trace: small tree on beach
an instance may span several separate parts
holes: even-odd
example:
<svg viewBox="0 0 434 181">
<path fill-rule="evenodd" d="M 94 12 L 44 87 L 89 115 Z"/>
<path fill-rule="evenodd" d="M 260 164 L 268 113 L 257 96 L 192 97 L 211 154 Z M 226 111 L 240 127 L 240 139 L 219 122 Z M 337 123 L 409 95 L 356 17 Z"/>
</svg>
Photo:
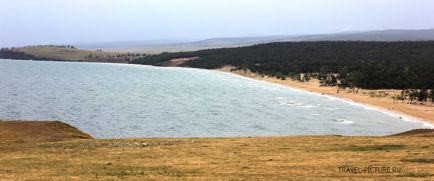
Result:
<svg viewBox="0 0 434 181">
<path fill-rule="evenodd" d="M 349 73 L 347 78 L 347 82 L 349 87 L 352 88 L 352 89 L 354 93 L 354 89 L 357 88 L 356 94 L 357 93 L 360 87 L 361 83 L 363 79 L 363 74 L 359 71 L 355 71 L 350 73 Z"/>
<path fill-rule="evenodd" d="M 410 91 L 409 89 L 408 98 L 408 103 L 411 104 L 412 104 L 417 100 L 419 93 L 417 90 L 413 89 L 411 89 Z"/>
<path fill-rule="evenodd" d="M 430 92 L 431 104 L 433 104 L 434 102 L 434 87 L 433 87 Z"/>
<path fill-rule="evenodd" d="M 311 80 L 311 75 L 308 73 L 304 73 L 303 76 L 304 81 L 307 82 Z"/>
<path fill-rule="evenodd" d="M 418 92 L 418 96 L 416 97 L 418 97 L 418 101 L 422 103 L 422 102 L 426 102 L 429 96 L 428 91 L 425 89 L 423 89 Z"/>
</svg>

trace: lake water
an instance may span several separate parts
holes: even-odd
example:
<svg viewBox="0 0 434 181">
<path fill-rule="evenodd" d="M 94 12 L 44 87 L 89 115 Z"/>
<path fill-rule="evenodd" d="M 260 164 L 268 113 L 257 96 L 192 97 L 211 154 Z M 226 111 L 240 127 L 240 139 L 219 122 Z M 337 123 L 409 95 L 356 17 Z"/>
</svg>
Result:
<svg viewBox="0 0 434 181">
<path fill-rule="evenodd" d="M 166 68 L 135 65 L 90 63 L 22 61 L 0 60 L 0 119 L 51 120 L 60 120 L 76 127 L 98 138 L 155 137 L 216 137 L 239 136 L 313 135 L 324 134 L 355 135 L 386 135 L 428 126 L 418 122 L 407 121 L 381 112 L 334 98 L 288 88 L 273 84 L 261 82 L 234 75 L 206 70 L 179 68 Z"/>
</svg>

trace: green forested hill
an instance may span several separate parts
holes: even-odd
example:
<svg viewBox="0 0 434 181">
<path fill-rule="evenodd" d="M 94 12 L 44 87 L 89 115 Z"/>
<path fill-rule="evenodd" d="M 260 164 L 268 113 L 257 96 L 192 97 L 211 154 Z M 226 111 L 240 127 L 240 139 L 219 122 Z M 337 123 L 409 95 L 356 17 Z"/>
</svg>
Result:
<svg viewBox="0 0 434 181">
<path fill-rule="evenodd" d="M 134 60 L 133 63 L 139 64 L 156 65 L 162 62 L 177 58 L 199 57 L 186 62 L 183 66 L 212 69 L 228 65 L 234 66 L 238 69 L 248 69 L 254 72 L 277 77 L 283 79 L 289 77 L 303 81 L 313 76 L 320 79 L 324 85 L 339 85 L 343 87 L 359 87 L 371 89 L 387 88 L 404 89 L 432 89 L 434 82 L 434 41 L 388 42 L 344 41 L 320 41 L 318 42 L 287 42 L 263 44 L 248 47 L 213 49 L 190 52 L 168 53 L 147 56 Z"/>
</svg>

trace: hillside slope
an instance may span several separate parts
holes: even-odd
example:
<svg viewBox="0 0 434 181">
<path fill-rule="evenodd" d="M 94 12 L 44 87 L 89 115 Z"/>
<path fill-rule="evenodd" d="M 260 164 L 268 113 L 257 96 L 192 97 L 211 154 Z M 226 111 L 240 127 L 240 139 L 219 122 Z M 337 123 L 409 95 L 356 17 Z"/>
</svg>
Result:
<svg viewBox="0 0 434 181">
<path fill-rule="evenodd" d="M 28 127 L 31 131 L 10 129 L 7 135 L 16 134 L 17 141 L 13 142 L 0 139 L 0 179 L 5 180 L 123 180 L 263 180 L 373 180 L 434 180 L 434 158 L 432 152 L 434 148 L 434 138 L 431 133 L 424 131 L 414 134 L 407 133 L 403 136 L 371 137 L 311 136 L 276 137 L 230 138 L 147 138 L 125 139 L 69 139 L 55 142 L 49 139 L 43 142 L 19 141 L 23 131 L 27 133 L 34 133 L 37 140 L 39 133 L 33 131 L 35 127 Z M 37 129 L 41 132 L 48 130 L 59 130 L 56 122 Z M 59 131 L 65 133 L 64 137 L 69 137 L 70 133 L 63 128 Z M 6 128 L 15 127 L 13 122 L 9 122 Z M 61 134 L 55 133 L 52 138 L 58 138 Z M 0 138 L 5 136 L 5 132 L 1 131 Z M 21 122 L 15 123 L 20 127 Z"/>
<path fill-rule="evenodd" d="M 128 63 L 131 59 L 139 58 L 143 56 L 143 54 L 124 53 L 108 52 L 99 51 L 87 50 L 72 48 L 67 48 L 55 46 L 30 46 L 26 47 L 22 47 L 9 49 L 2 49 L 0 52 L 0 58 L 9 59 L 37 60 L 65 61 L 91 62 L 99 62 L 122 63 Z"/>
</svg>

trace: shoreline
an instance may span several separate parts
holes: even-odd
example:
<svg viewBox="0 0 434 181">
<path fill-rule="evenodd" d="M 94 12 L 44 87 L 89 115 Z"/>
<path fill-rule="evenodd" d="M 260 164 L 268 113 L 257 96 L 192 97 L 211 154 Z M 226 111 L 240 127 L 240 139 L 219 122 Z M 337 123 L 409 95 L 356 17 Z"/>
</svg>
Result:
<svg viewBox="0 0 434 181">
<path fill-rule="evenodd" d="M 426 127 L 434 128 L 434 104 L 428 105 L 417 105 L 402 103 L 401 102 L 393 103 L 393 99 L 389 97 L 369 97 L 366 93 L 374 91 L 384 91 L 393 94 L 397 94 L 401 90 L 372 90 L 360 89 L 358 93 L 349 93 L 345 90 L 341 90 L 341 93 L 336 93 L 336 87 L 326 87 L 319 86 L 318 80 L 314 79 L 308 82 L 301 82 L 290 80 L 282 80 L 272 77 L 263 76 L 247 71 L 248 72 L 240 71 L 230 71 L 230 69 L 234 67 L 226 66 L 219 69 L 208 69 L 174 66 L 158 66 L 123 63 L 93 62 L 77 62 L 80 63 L 100 63 L 118 65 L 123 65 L 144 66 L 160 68 L 183 68 L 209 71 L 213 71 L 221 73 L 225 73 L 259 81 L 278 85 L 296 90 L 323 95 L 333 99 L 338 99 L 347 103 L 364 107 L 367 109 L 374 109 L 390 116 L 396 117 L 405 121 L 421 123 Z M 20 61 L 30 61 L 28 60 L 17 60 Z M 15 60 L 14 58 L 9 60 Z"/>
<path fill-rule="evenodd" d="M 398 102 L 393 104 L 393 100 L 389 97 L 371 97 L 365 94 L 374 91 L 385 91 L 391 94 L 396 94 L 399 90 L 372 90 L 360 89 L 358 93 L 350 93 L 345 90 L 341 90 L 340 93 L 336 93 L 336 87 L 321 87 L 316 79 L 308 82 L 299 82 L 291 80 L 282 80 L 272 77 L 263 76 L 247 71 L 248 72 L 240 71 L 230 71 L 231 67 L 226 66 L 222 68 L 213 70 L 222 73 L 226 73 L 268 83 L 276 84 L 282 86 L 293 89 L 322 95 L 330 98 L 339 99 L 350 104 L 357 105 L 370 109 L 374 109 L 389 115 L 400 118 L 404 121 L 416 122 L 421 123 L 425 126 L 432 128 L 434 128 L 434 106 L 430 105 L 415 105 Z"/>
</svg>

